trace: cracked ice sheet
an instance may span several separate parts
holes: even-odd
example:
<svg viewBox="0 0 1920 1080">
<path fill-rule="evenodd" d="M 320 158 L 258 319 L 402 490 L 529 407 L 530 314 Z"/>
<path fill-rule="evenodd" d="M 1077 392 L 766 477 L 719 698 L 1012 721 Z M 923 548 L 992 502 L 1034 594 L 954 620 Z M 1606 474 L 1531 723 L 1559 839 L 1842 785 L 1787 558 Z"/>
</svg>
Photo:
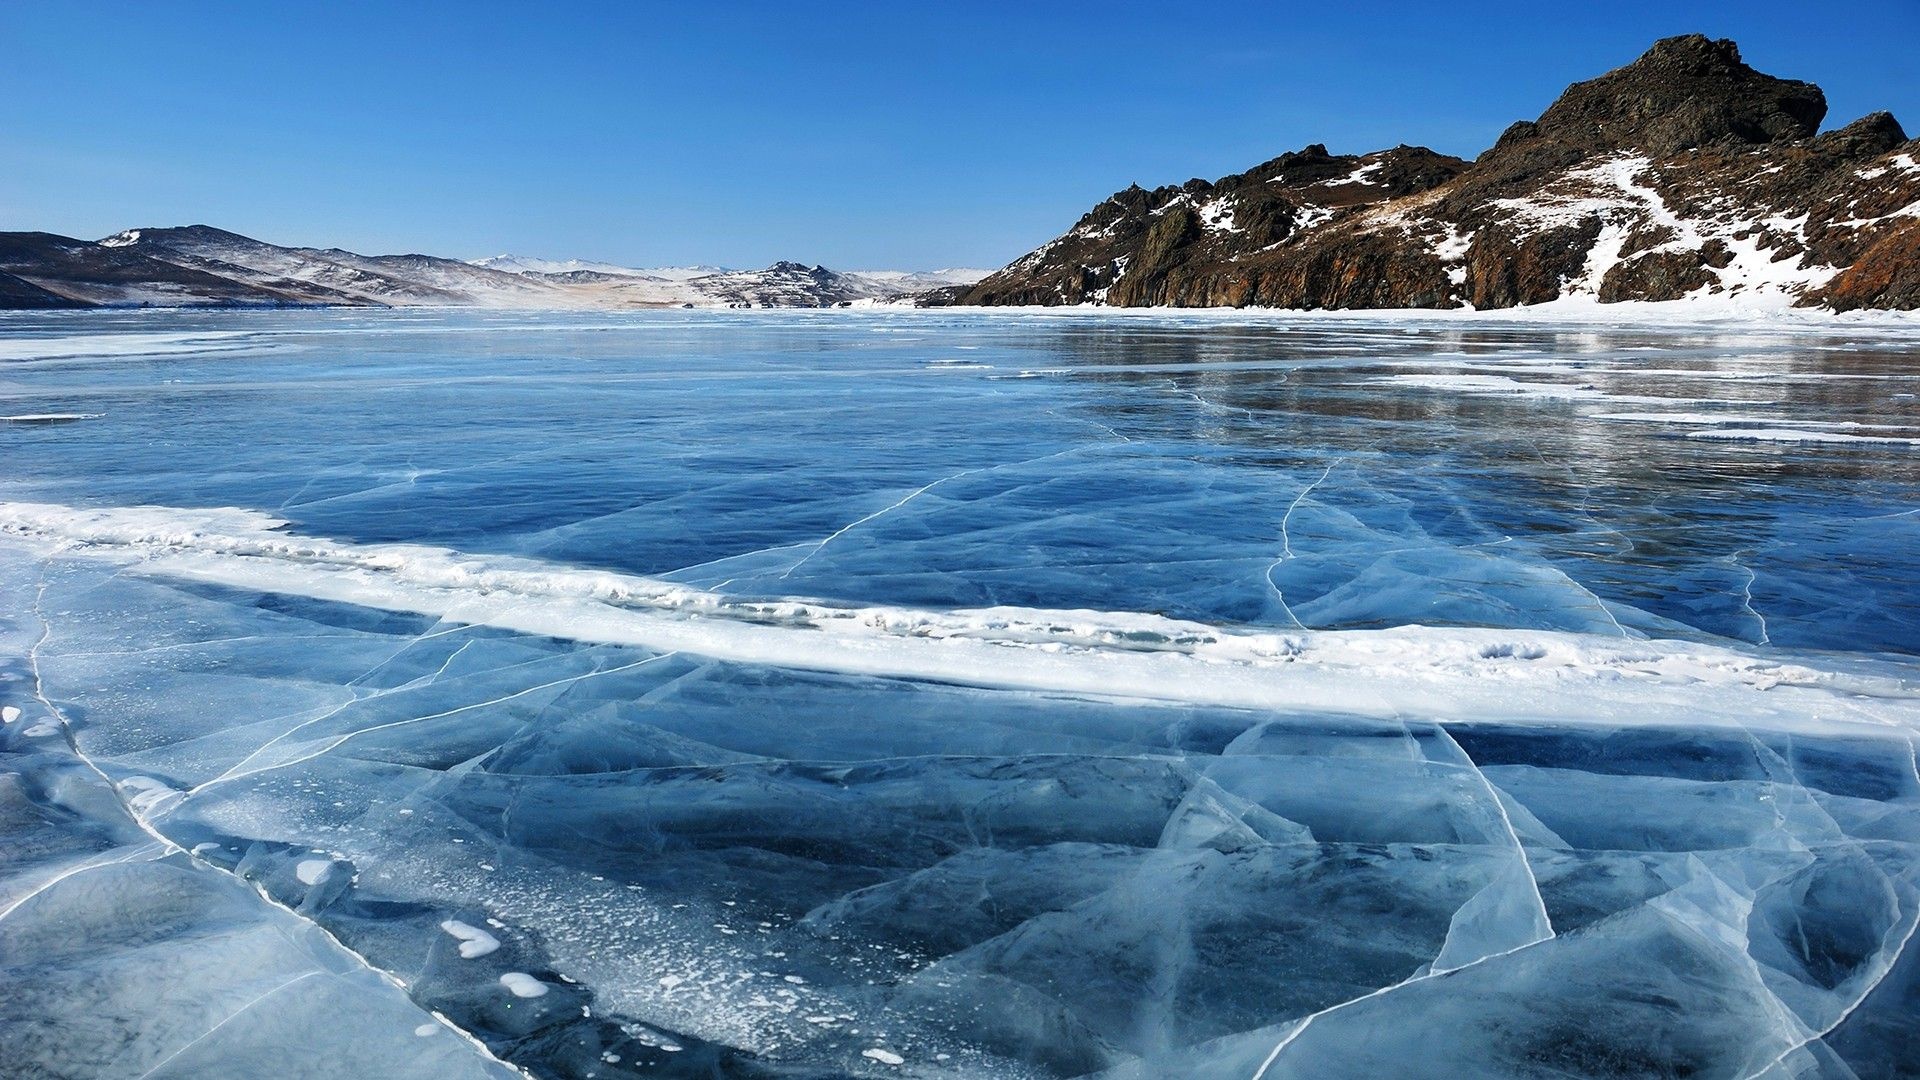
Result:
<svg viewBox="0 0 1920 1080">
<path fill-rule="evenodd" d="M 0 751 L 0 1007 L 0 1048 L 11 1075 L 43 1077 L 125 1076 L 162 1077 L 334 1076 L 507 1077 L 518 1075 L 459 1030 L 424 1011 L 387 974 L 371 967 L 320 929 L 185 850 L 142 829 L 106 780 L 68 741 L 65 724 L 39 700 L 7 692 L 34 681 L 32 669 L 0 664 L 0 696 L 9 699 Z M 11 649 L 36 631 L 14 616 L 0 618 L 0 639 Z M 354 1016 L 352 1039 L 340 1039 L 338 1017 Z M 11 579 L 0 595 L 20 596 Z"/>
<path fill-rule="evenodd" d="M 1916 781 L 1908 735 L 1803 725 L 1789 731 L 1488 725 L 989 690 L 791 670 L 542 637 L 268 593 L 172 581 L 90 556 L 14 567 L 50 575 L 44 605 L 57 624 L 38 656 L 51 693 L 79 718 L 74 738 L 112 774 L 191 794 L 149 803 L 155 828 L 251 882 L 406 983 L 414 999 L 528 1068 L 555 1075 L 610 1054 L 641 1075 L 783 1063 L 859 1071 L 891 1053 L 925 1074 L 1067 1076 L 1108 1069 L 1216 1073 L 1248 1056 L 1272 1075 L 1316 1075 L 1316 1054 L 1350 1052 L 1352 1032 L 1432 1022 L 1460 1063 L 1521 1076 L 1540 1053 L 1581 1076 L 1631 1052 L 1729 1074 L 1830 1052 L 1822 1031 L 1859 1040 L 1853 1058 L 1899 1060 L 1899 994 L 1882 992 L 1915 918 Z M 223 678 L 169 689 L 217 720 L 167 731 L 150 722 L 139 740 L 87 720 L 154 687 L 154 661 Z M 85 625 L 112 642 L 160 619 L 175 630 L 154 650 L 100 650 L 62 630 Z M 1450 986 L 1493 978 L 1514 1011 L 1461 1014 Z M 317 707 L 305 680 L 327 671 L 345 691 Z M 296 641 L 309 659 L 295 671 L 259 640 Z M 471 956 L 450 924 L 482 932 L 498 946 Z M 1412 1034 L 1374 1049 L 1388 1063 L 1422 1042 Z M 1724 707 L 1725 686 L 1693 690 L 1696 709 Z M 1519 1027 L 1527 1042 L 1473 1042 L 1472 1034 Z M 1884 718 L 1911 730 L 1911 707 L 1893 703 Z"/>
<path fill-rule="evenodd" d="M 1895 423 L 1907 385 L 1883 342 L 1840 334 L 1848 379 L 1829 383 L 1809 342 L 1774 334 L 1320 329 L 1287 334 L 1205 320 L 867 321 L 745 320 L 715 361 L 709 331 L 663 319 L 626 326 L 676 362 L 654 367 L 615 326 L 488 332 L 425 318 L 327 328 L 288 315 L 291 345 L 175 365 L 165 437 L 211 453 L 251 423 L 257 437 L 219 474 L 180 473 L 142 447 L 142 372 L 69 357 L 13 377 L 26 392 L 105 415 L 82 426 L 11 425 L 0 613 L 24 621 L 0 655 L 33 661 L 79 748 L 116 783 L 90 783 L 17 662 L 0 685 L 9 790 L 71 808 L 43 828 L 5 818 L 6 903 L 85 904 L 67 889 L 164 851 L 126 810 L 267 909 L 314 925 L 403 984 L 423 1039 L 460 1028 L 540 1076 L 757 1074 L 778 1069 L 870 1076 L 1323 1075 L 1353 1070 L 1507 1076 L 1900 1076 L 1914 1073 L 1915 709 L 1909 660 L 1805 649 L 1910 650 L 1911 452 L 1702 446 L 1583 415 L 1584 403 L 1380 389 L 1363 381 L 1440 352 L 1499 357 L 1508 372 L 1574 355 L 1605 364 L 1609 391 L 1774 405 L 1779 386 L 1727 389 L 1713 371 L 1778 372 L 1796 419 Z M 224 1040 L 294 1028 L 319 977 L 296 961 L 222 994 L 181 1069 L 217 1073 Z M 29 1015 L 92 1015 L 60 970 L 34 970 Z M 983 368 L 922 374 L 957 334 Z M 361 427 L 405 390 L 418 423 Z M 141 955 L 199 937 L 169 922 Z M 98 1072 L 58 1043 L 48 1071 Z M 181 1044 L 139 1038 L 129 1052 L 157 1062 Z M 347 342 L 358 360 L 309 368 Z"/>
<path fill-rule="evenodd" d="M 1686 443 L 1671 431 L 1590 417 L 1591 403 L 1379 385 L 1407 365 L 1575 367 L 1598 394 L 1714 402 L 1795 424 L 1915 424 L 1910 336 L 1840 323 L 1818 331 L 1281 322 L 1280 317 L 885 315 L 509 320 L 408 313 L 373 320 L 334 313 L 265 314 L 222 356 L 32 360 L 10 369 L 8 413 L 98 412 L 86 425 L 8 425 L 0 497 L 59 505 L 244 506 L 279 515 L 306 532 L 361 542 L 421 543 L 662 577 L 745 596 L 813 596 L 870 604 L 1152 611 L 1203 622 L 1346 628 L 1417 623 L 1756 638 L 1726 555 L 1745 551 L 1773 643 L 1812 648 L 1920 648 L 1920 584 L 1875 572 L 1912 544 L 1916 524 L 1873 519 L 1910 507 L 1917 459 L 1894 443 Z M 1292 499 L 1335 461 L 1343 462 L 1287 525 L 1302 539 L 1270 588 L 1259 579 L 1282 552 L 1282 520 Z M 985 368 L 929 373 L 956 347 Z M 408 425 L 390 423 L 394 394 L 416 401 Z M 101 328 L 152 332 L 129 315 L 101 316 Z M 200 314 L 197 331 L 236 333 L 223 316 Z M 186 461 L 224 461 L 219 471 L 181 471 Z"/>
</svg>

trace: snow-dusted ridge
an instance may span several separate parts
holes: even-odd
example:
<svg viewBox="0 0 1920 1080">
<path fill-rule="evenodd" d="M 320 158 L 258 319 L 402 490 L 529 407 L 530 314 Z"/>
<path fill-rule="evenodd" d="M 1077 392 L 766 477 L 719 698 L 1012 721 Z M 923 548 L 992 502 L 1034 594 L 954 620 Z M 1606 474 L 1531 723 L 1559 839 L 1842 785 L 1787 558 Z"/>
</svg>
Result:
<svg viewBox="0 0 1920 1080">
<path fill-rule="evenodd" d="M 688 307 L 825 307 L 897 302 L 928 291 L 972 285 L 988 272 L 968 269 L 839 271 L 785 260 L 755 271 L 703 266 L 636 268 L 603 262 L 502 255 L 468 262 L 420 254 L 367 256 L 336 248 L 285 247 L 208 226 L 130 229 L 95 242 L 35 233 L 0 233 L 0 309 L 60 306 L 447 306 L 534 310 Z"/>
</svg>

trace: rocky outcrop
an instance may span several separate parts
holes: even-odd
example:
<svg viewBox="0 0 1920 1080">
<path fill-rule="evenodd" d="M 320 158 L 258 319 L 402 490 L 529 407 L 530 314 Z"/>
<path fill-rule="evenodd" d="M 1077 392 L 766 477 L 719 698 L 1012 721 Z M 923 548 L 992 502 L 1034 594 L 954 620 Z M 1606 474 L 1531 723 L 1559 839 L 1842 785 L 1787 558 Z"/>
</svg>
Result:
<svg viewBox="0 0 1920 1080">
<path fill-rule="evenodd" d="M 1732 43 L 1691 35 L 1665 39 L 1623 68 L 1572 86 L 1534 120 L 1518 122 L 1472 163 L 1411 146 L 1351 157 L 1313 145 L 1234 176 L 1148 190 L 1132 186 L 1095 207 L 1063 235 L 951 299 L 966 304 L 1256 305 L 1300 308 L 1520 306 L 1580 295 L 1602 302 L 1720 296 L 1771 302 L 1914 307 L 1908 227 L 1920 216 L 1920 146 L 1884 111 L 1820 135 L 1827 104 L 1818 86 L 1755 72 Z"/>
<path fill-rule="evenodd" d="M 1857 261 L 1836 276 L 1815 298 L 1840 311 L 1868 308 L 1920 310 L 1920 219 L 1887 235 L 1865 251 Z"/>
<path fill-rule="evenodd" d="M 1631 149 L 1660 159 L 1708 146 L 1754 146 L 1813 137 L 1827 108 L 1823 92 L 1812 84 L 1769 77 L 1743 64 L 1734 42 L 1689 35 L 1661 40 L 1632 64 L 1570 87 L 1537 120 L 1516 122 L 1476 162 L 1476 174 L 1459 194 L 1470 195 L 1509 186 L 1570 166 L 1595 155 Z"/>
<path fill-rule="evenodd" d="M 1283 302 L 1300 288 L 1311 288 L 1338 306 L 1370 306 L 1382 297 L 1381 273 L 1410 293 L 1446 277 L 1433 259 L 1408 260 L 1390 246 L 1362 236 L 1343 248 L 1301 252 L 1291 241 L 1320 230 L 1325 223 L 1433 190 L 1457 176 L 1468 163 L 1423 148 L 1404 146 L 1363 156 L 1330 154 L 1323 145 L 1312 145 L 1215 182 L 1198 179 L 1149 191 L 1133 185 L 1098 205 L 1063 236 L 962 294 L 965 303 L 1030 304 L 1101 302 L 1126 306 L 1156 305 L 1203 306 Z"/>
</svg>

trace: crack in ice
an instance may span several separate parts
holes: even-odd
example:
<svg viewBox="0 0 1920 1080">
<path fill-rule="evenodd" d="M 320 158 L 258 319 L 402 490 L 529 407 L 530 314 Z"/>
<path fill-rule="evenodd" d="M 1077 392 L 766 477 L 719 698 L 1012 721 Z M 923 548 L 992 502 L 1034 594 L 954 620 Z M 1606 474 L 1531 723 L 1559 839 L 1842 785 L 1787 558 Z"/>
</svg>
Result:
<svg viewBox="0 0 1920 1080">
<path fill-rule="evenodd" d="M 187 1051 L 213 1035 L 228 1023 L 279 992 L 302 981 L 321 975 L 321 971 L 316 970 L 303 973 L 279 984 L 243 1004 L 200 1035 L 182 1045 L 139 1076 L 136 1080 L 145 1080 Z"/>
<path fill-rule="evenodd" d="M 915 490 L 889 506 L 851 522 L 814 544 L 813 549 L 779 576 L 782 581 L 786 579 L 835 540 L 857 527 L 872 521 L 905 505 L 925 493 L 942 484 L 982 471 L 988 467 L 982 466 L 961 471 L 934 481 Z"/>
<path fill-rule="evenodd" d="M 340 736 L 314 752 L 282 762 L 243 772 L 221 776 L 197 786 L 184 794 L 183 798 L 194 796 L 214 786 L 301 764 L 321 756 L 362 735 L 444 718 L 517 699 L 541 690 L 570 685 L 591 678 L 630 670 L 670 658 L 677 653 L 666 652 L 627 664 L 583 673 L 525 688 L 500 697 L 457 707 L 446 711 L 356 729 Z"/>
</svg>

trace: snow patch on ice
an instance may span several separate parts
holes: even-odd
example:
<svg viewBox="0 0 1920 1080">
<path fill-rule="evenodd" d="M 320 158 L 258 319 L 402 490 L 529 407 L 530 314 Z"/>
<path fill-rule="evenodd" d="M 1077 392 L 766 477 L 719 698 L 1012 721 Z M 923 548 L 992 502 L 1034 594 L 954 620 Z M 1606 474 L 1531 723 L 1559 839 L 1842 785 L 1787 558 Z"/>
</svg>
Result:
<svg viewBox="0 0 1920 1080">
<path fill-rule="evenodd" d="M 487 955 L 499 949 L 501 942 L 493 934 L 458 920 L 449 919 L 440 923 L 441 929 L 459 941 L 458 951 L 461 958 L 472 959 Z"/>
<path fill-rule="evenodd" d="M 508 972 L 499 976 L 499 982 L 512 994 L 516 997 L 524 999 L 538 998 L 548 993 L 548 986 L 530 975 L 520 972 Z"/>
</svg>

